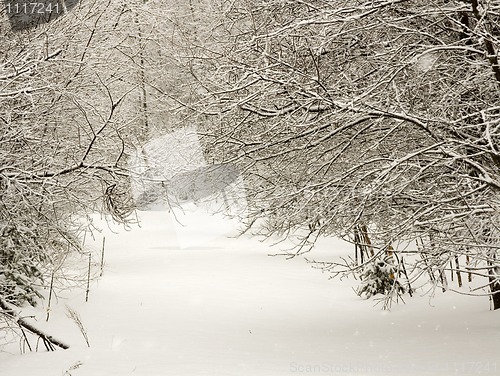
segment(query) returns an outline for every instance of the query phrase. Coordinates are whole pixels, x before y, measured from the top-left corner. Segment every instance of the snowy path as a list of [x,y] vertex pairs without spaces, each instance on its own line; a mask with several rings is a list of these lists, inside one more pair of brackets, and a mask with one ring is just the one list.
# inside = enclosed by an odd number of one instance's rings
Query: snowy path
[[[89,304],[82,303],[82,294],[66,303],[78,311],[88,331],[91,347],[87,348],[79,332],[69,322],[64,322],[65,334],[58,336],[71,339],[72,349],[65,351],[14,356],[0,353],[0,376],[47,376],[72,375],[76,376],[247,375],[422,375],[500,375],[500,313],[487,311],[487,302],[453,295],[444,295],[429,306],[427,298],[416,298],[388,313],[357,297],[351,290],[351,282],[329,281],[326,275],[309,267],[300,259],[287,261],[280,257],[267,257],[269,249],[257,241],[245,239],[219,239],[200,247],[180,249],[176,246],[175,233],[164,211],[143,213],[143,227],[117,235],[107,234],[106,263],[104,274],[91,291]],[[346,245],[333,241],[324,247],[342,248]],[[57,323],[58,317],[55,311],[53,326]],[[64,321],[64,315],[60,312],[58,320]],[[80,367],[68,370],[79,362]]]

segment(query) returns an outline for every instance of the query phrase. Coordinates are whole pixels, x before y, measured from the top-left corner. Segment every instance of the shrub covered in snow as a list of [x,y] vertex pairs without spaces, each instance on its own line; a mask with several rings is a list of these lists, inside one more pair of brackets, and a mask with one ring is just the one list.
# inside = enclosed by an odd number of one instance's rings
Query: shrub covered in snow
[[366,299],[378,294],[389,295],[393,295],[393,293],[402,294],[406,292],[405,287],[397,280],[397,267],[392,263],[392,259],[388,256],[383,258],[378,258],[364,267],[361,276],[362,282],[357,292],[359,296],[366,296]]
[[0,296],[10,303],[20,305],[26,301],[33,305],[36,303],[36,298],[41,296],[34,287],[39,284],[42,273],[39,267],[40,263],[46,256],[40,249],[35,232],[31,228],[18,226],[1,224],[0,227]]

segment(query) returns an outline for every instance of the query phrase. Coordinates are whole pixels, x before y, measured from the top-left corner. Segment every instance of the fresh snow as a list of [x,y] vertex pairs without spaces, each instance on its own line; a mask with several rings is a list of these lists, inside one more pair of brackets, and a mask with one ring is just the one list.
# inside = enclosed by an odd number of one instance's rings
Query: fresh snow
[[[269,257],[288,246],[283,243],[271,248],[270,243],[247,237],[233,238],[223,234],[212,236],[218,219],[214,216],[209,225],[187,226],[179,239],[178,226],[165,210],[140,212],[141,226],[128,231],[115,227],[95,235],[93,247],[97,250],[102,242],[102,236],[106,237],[104,276],[93,282],[88,304],[85,300],[85,289],[67,291],[59,295],[47,324],[42,308],[38,310],[37,325],[72,345],[69,350],[20,354],[18,345],[11,344],[0,352],[0,376],[73,376],[257,375],[500,375],[500,312],[490,311],[487,298],[472,298],[450,293],[437,293],[432,300],[420,290],[414,298],[405,298],[406,304],[394,305],[391,312],[384,311],[371,300],[360,299],[352,290],[360,281],[333,279],[310,266],[300,257],[288,260],[281,256]],[[313,256],[319,259],[352,254],[352,246],[335,239],[322,239]],[[88,334],[90,349],[77,327],[66,315],[66,305],[79,314]]]

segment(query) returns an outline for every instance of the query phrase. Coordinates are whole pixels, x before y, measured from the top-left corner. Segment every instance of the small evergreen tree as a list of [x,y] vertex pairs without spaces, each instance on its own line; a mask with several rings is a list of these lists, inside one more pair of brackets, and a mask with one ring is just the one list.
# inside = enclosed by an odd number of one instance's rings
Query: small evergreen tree
[[379,258],[368,264],[364,267],[361,276],[362,282],[357,292],[359,296],[364,296],[368,299],[375,295],[380,294],[390,296],[394,293],[399,295],[406,293],[406,288],[400,283],[396,277],[397,273],[397,267],[392,262],[391,258],[386,257],[384,258]]

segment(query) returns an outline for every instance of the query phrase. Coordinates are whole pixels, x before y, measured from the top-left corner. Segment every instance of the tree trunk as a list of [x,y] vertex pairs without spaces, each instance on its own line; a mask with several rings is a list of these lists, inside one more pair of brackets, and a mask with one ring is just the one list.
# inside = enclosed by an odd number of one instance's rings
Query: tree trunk
[[458,286],[461,287],[462,287],[462,280],[460,270],[460,265],[458,256],[455,256],[456,271]]
[[368,233],[367,227],[365,224],[361,224],[359,227],[360,232],[362,239],[364,242],[364,246],[367,251],[367,254],[369,251],[369,254],[372,258],[374,255],[374,250],[370,239]]
[[493,284],[489,287],[491,288],[493,305],[493,310],[495,310],[500,309],[500,283],[495,283],[497,284]]
[[500,309],[500,282],[499,278],[500,266],[492,267],[495,265],[490,260],[489,264],[492,268],[489,268],[489,272],[490,278],[489,276],[490,286],[491,296],[493,304],[493,310],[495,310]]

